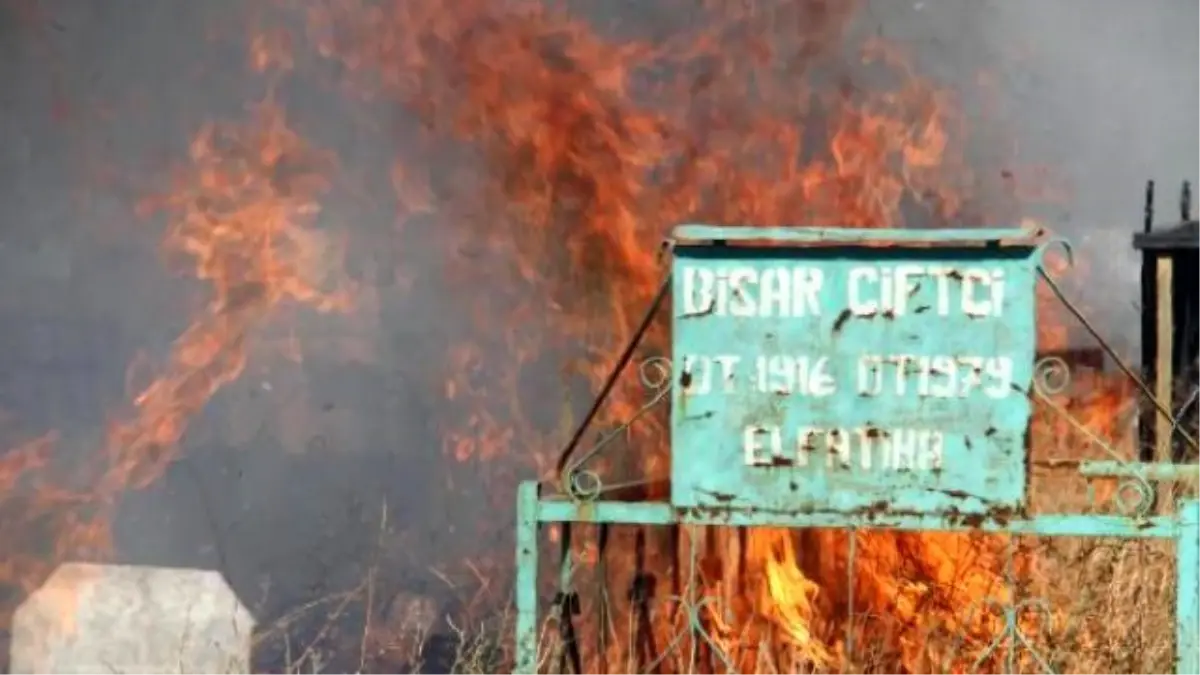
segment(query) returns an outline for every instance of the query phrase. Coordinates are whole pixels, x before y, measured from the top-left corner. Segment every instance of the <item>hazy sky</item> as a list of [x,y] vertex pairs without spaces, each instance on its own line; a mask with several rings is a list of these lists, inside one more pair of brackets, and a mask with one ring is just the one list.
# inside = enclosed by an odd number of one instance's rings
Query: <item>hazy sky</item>
[[[241,21],[235,0],[43,0],[44,20],[29,25],[0,4],[0,318],[0,405],[33,431],[59,428],[67,435],[64,452],[84,452],[124,390],[125,368],[139,349],[162,350],[185,322],[178,285],[162,270],[156,227],[132,218],[129,207],[142,190],[159,184],[166,166],[182,159],[190,134],[207,118],[236,115],[263,90],[245,74]],[[1076,240],[1103,271],[1089,277],[1087,300],[1115,340],[1131,344],[1138,271],[1129,237],[1140,226],[1144,181],[1159,180],[1163,219],[1174,217],[1178,183],[1200,178],[1200,54],[1196,0],[875,0],[860,19],[859,30],[873,30],[916,49],[920,72],[956,89],[971,90],[981,69],[996,76],[1004,135],[1018,148],[1016,165],[1048,165],[1072,187],[1066,200],[1039,212],[1047,223]],[[218,565],[210,534],[213,518],[231,542],[235,581],[245,595],[256,595],[261,574],[298,593],[352,579],[372,539],[373,497],[387,494],[402,528],[407,505],[428,504],[442,489],[426,480],[438,441],[429,425],[435,389],[411,374],[442,352],[455,319],[446,318],[436,297],[420,295],[388,300],[377,338],[410,362],[355,369],[307,363],[299,387],[322,383],[312,405],[352,410],[363,460],[336,462],[244,452],[210,436],[168,477],[157,502],[147,502],[127,529],[129,555],[141,560]],[[387,135],[346,125],[330,93],[315,89],[291,93],[295,116],[349,165],[380,168],[366,192],[387,204],[386,159],[393,154]],[[272,396],[251,377],[209,412],[219,418]],[[349,212],[366,242],[388,229],[389,214],[346,211],[334,204],[331,218]],[[981,171],[1000,171],[989,147],[975,148]],[[217,515],[203,514],[203,490],[213,493]],[[640,11],[641,3],[620,3],[615,12]],[[425,544],[435,536],[450,537],[439,520]],[[421,327],[395,317],[424,316]],[[391,481],[402,473],[422,478]]]

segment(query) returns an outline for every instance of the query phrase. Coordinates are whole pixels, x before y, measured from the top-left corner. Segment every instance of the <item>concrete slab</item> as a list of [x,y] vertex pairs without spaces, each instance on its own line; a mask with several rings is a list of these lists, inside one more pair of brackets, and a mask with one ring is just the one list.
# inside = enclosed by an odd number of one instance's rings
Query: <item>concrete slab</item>
[[254,619],[219,572],[191,569],[73,563],[63,565],[15,611],[10,649],[10,671],[16,673],[249,673]]

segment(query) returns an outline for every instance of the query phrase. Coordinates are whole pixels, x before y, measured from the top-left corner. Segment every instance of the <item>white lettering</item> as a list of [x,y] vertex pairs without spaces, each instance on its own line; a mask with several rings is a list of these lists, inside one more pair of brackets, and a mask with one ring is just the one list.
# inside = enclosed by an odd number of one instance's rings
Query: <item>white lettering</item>
[[777,426],[771,427],[749,426],[744,429],[743,448],[746,466],[771,466],[777,459],[784,460],[781,429]]
[[829,370],[827,357],[812,358],[807,356],[793,357],[784,355],[758,356],[756,362],[756,388],[757,392],[784,395],[797,394],[803,396],[826,397],[836,392],[835,381]]
[[921,278],[929,273],[928,268],[914,265],[902,265],[896,268],[895,277],[895,293],[891,308],[897,316],[902,316],[908,313],[908,302],[919,290],[921,286]]
[[819,316],[821,312],[821,306],[819,298],[820,292],[824,282],[823,273],[819,268],[797,268],[793,273],[793,305],[792,316],[800,317],[809,316]]
[[882,394],[883,388],[883,381],[881,368],[882,358],[875,356],[862,356],[858,362],[858,374],[857,391],[860,396],[878,396]]
[[930,372],[932,381],[929,396],[935,398],[954,398],[956,394],[955,380],[956,370],[955,361],[952,356],[934,356],[930,362]]
[[913,471],[916,467],[917,441],[917,433],[912,430],[898,429],[891,432],[890,465],[896,471]]
[[712,271],[706,268],[694,267],[685,267],[682,272],[682,281],[683,315],[689,317],[713,312],[715,299],[714,295],[715,277]]
[[990,286],[992,276],[985,270],[969,269],[962,272],[962,308],[964,313],[972,317],[986,317],[993,314],[993,310],[990,291],[985,299],[979,299],[977,285]]
[[1014,367],[1013,360],[1007,357],[987,358],[984,367],[989,383],[985,388],[986,395],[994,399],[1001,399],[1007,397],[1013,392],[1014,378]]
[[793,456],[785,455],[784,448],[791,443],[785,443],[783,430],[777,426],[748,426],[744,428],[743,445],[745,464],[754,467],[777,466],[791,466],[806,467],[810,465],[810,455],[821,451],[826,457],[826,468],[830,470],[921,472],[940,470],[944,463],[945,437],[942,431],[906,428],[882,429],[871,427],[845,428],[825,428],[801,427],[796,430]]
[[776,267],[763,270],[748,266],[728,268],[684,267],[681,275],[682,317],[710,315],[721,317],[728,316],[740,318],[796,318],[821,315],[820,295],[824,282],[822,269],[811,267]]
[[735,317],[752,317],[756,315],[758,309],[753,294],[753,286],[757,284],[757,272],[752,268],[736,268],[728,272],[728,314]]
[[[1002,268],[953,268],[942,265],[923,265],[906,263],[895,265],[867,265],[850,268],[846,273],[846,297],[830,300],[848,308],[852,316],[867,317],[882,313],[894,317],[934,310],[936,315],[946,317],[957,311],[972,318],[1001,317],[1006,299],[1005,274]],[[720,317],[753,318],[800,318],[821,315],[821,293],[824,287],[824,272],[818,267],[780,265],[762,268],[745,265],[732,267],[686,266],[681,271],[682,316],[700,316],[709,314]]]
[[1014,366],[1011,357],[952,356],[868,355],[859,356],[857,363],[857,394],[864,396],[879,396],[884,395],[905,396],[910,395],[914,381],[916,394],[921,397],[949,399],[969,397],[980,391],[990,398],[1002,400],[1013,393]]
[[[958,270],[936,265],[903,264],[893,267],[858,267],[850,269],[847,275],[847,306],[852,315],[865,317],[883,313],[896,317],[935,309],[938,316],[950,316],[953,310],[977,318],[1000,315],[1004,299],[1003,270],[968,269]],[[928,280],[932,289],[933,305],[913,301],[925,286]],[[952,297],[952,282],[956,282],[960,290],[957,298]]]
[[684,394],[696,396],[714,392],[714,382],[718,383],[721,392],[728,394],[735,392],[735,373],[742,357],[735,355],[722,355],[710,356],[684,355],[682,359],[682,367],[681,382]]
[[766,316],[789,316],[792,312],[792,278],[787,268],[771,268],[764,271],[760,280],[759,312]]
[[797,440],[796,465],[806,468],[809,464],[809,458],[811,454],[817,450],[818,437],[820,430],[809,427],[801,427],[798,431]]
[[991,272],[991,279],[990,283],[992,316],[998,317],[1002,315],[1003,311],[1003,305],[1005,298],[1004,269],[996,269]]
[[849,295],[848,304],[850,311],[857,316],[868,316],[873,315],[879,311],[877,302],[864,300],[862,285],[868,283],[877,283],[879,274],[877,269],[872,267],[860,267],[850,269],[848,276]]
[[825,433],[825,443],[827,451],[827,467],[833,468],[836,460],[837,464],[844,468],[849,468],[851,463],[851,457],[849,441],[849,433],[843,430],[837,429],[831,429]]

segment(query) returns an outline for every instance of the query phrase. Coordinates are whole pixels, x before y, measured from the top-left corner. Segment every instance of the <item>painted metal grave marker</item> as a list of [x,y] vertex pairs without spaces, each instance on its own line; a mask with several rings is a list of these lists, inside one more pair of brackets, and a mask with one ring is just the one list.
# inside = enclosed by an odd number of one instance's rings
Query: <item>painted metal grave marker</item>
[[[1025,510],[1030,395],[1042,403],[1070,382],[1069,367],[1050,356],[1035,364],[1035,282],[1040,277],[1085,326],[1090,326],[1040,266],[1043,244],[1030,232],[1012,229],[903,231],[683,226],[675,229],[672,365],[640,372],[651,398],[616,431],[603,433],[594,447],[576,451],[598,409],[655,315],[668,286],[664,284],[609,380],[559,458],[557,490],[537,480],[523,481],[517,495],[516,561],[516,672],[536,672],[545,655],[539,638],[548,634],[539,620],[539,529],[550,523],[559,527],[559,584],[553,600],[560,638],[549,651],[556,673],[579,668],[581,643],[572,621],[579,609],[571,524],[601,525],[599,543],[610,526],[833,528],[1173,541],[1176,553],[1175,672],[1200,673],[1196,636],[1200,631],[1200,502],[1181,498],[1172,514],[1154,515],[1156,482],[1195,481],[1196,464],[1137,464],[1094,435],[1089,439],[1107,459],[1080,463],[1079,478],[1119,480],[1113,514],[1093,503],[1087,512],[1033,512]],[[660,484],[657,474],[631,480],[598,461],[603,450],[663,400],[671,402],[671,500],[632,498],[628,489]],[[601,601],[623,594],[647,611],[652,602],[676,603],[688,618],[683,631],[657,654],[643,654],[651,670],[680,647],[694,666],[703,641],[713,657],[732,670],[720,642],[712,640],[701,618],[720,597],[696,593],[700,554],[695,546],[675,567],[680,594],[656,598],[641,575],[628,589],[602,588]],[[1004,623],[983,654],[959,654],[978,665],[1004,647],[1004,672],[1015,672],[1019,647],[1046,673],[1055,669],[1016,617],[1041,600],[1019,597],[1010,577],[1007,601],[988,597],[982,606]],[[848,537],[847,570],[855,570],[856,537]],[[847,654],[853,654],[851,629],[846,631]],[[847,595],[849,617],[854,615],[853,593]]]
[[672,405],[672,503],[685,508],[750,508],[780,512],[806,511],[976,514],[1018,510],[1026,496],[1026,433],[1032,408],[1028,398],[1035,358],[1035,287],[1040,248],[1019,230],[1000,231],[1008,242],[989,230],[956,242],[943,232],[907,231],[859,232],[849,241],[820,245],[828,230],[799,229],[777,232],[774,247],[752,246],[738,236],[763,237],[762,230],[686,226],[679,229],[673,272],[673,351],[676,368]]

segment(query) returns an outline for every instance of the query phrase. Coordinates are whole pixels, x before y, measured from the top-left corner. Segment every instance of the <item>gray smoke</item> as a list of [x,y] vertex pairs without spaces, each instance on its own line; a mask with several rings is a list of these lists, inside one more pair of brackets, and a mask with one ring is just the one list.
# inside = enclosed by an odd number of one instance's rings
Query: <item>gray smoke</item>
[[1021,167],[1047,167],[1066,191],[1064,200],[1025,210],[1073,242],[1090,271],[1074,289],[1109,338],[1131,355],[1136,348],[1139,257],[1130,246],[1132,233],[1141,229],[1145,180],[1157,180],[1159,221],[1179,219],[1178,196],[1181,181],[1200,179],[1200,43],[1197,33],[1200,5],[1192,0],[1151,0],[1143,3],[1114,0],[906,0],[902,2],[878,0],[869,6],[868,27],[915,49],[920,72],[968,93],[967,105],[980,106],[977,73],[988,72],[996,79],[999,106],[993,118],[1006,132],[999,138],[989,126],[969,118],[970,132],[978,145],[973,150],[985,184],[1000,185],[999,170],[1012,169],[1016,182],[1037,184],[1039,178]]
[[[205,121],[249,119],[246,105],[264,98],[265,82],[247,71],[246,38],[251,31],[246,2],[116,1],[100,3],[61,1],[0,5],[0,244],[0,448],[51,429],[60,432],[59,458],[97,453],[107,419],[126,405],[126,367],[141,353],[160,361],[196,306],[196,286],[166,268],[159,250],[164,221],[134,215],[137,200],[168,186],[168,169],[186,161],[189,141]],[[319,58],[301,56],[305,81],[286,85],[278,94],[294,128],[318,147],[335,150],[341,168],[321,225],[352,233],[346,273],[378,288],[379,304],[360,340],[371,359],[358,362],[313,350],[300,365],[278,358],[253,363],[242,379],[221,393],[188,432],[183,456],[151,490],[129,495],[121,507],[116,533],[118,562],[220,569],[264,623],[304,602],[356,587],[375,558],[382,509],[393,531],[380,580],[381,604],[397,588],[429,578],[430,551],[449,550],[462,540],[448,532],[450,509],[441,503],[440,440],[434,430],[437,384],[428,380],[427,364],[437,363],[448,340],[438,316],[437,290],[425,284],[412,294],[399,292],[388,272],[400,264],[418,276],[436,263],[414,243],[407,254],[394,242],[390,163],[398,150],[387,126],[396,112],[352,105],[336,93],[334,73]],[[362,317],[300,317],[299,330],[305,344],[325,344],[354,334]],[[291,434],[279,410],[301,417],[304,428]],[[303,27],[272,16],[266,21],[303,36]],[[5,550],[38,549],[44,542],[9,542]]]
[[[298,66],[312,76],[281,94],[296,127],[316,144],[336,151],[344,171],[338,180],[355,188],[325,205],[327,224],[351,232],[350,274],[379,288],[378,315],[363,339],[376,358],[358,363],[311,352],[303,365],[253,363],[240,382],[218,396],[186,441],[186,455],[154,489],[128,498],[119,527],[119,557],[128,562],[222,568],[248,604],[269,618],[300,602],[356,585],[372,558],[381,505],[386,503],[393,532],[386,585],[431,592],[427,567],[494,544],[464,537],[468,519],[488,511],[463,505],[482,484],[445,486],[436,427],[442,391],[427,369],[465,322],[444,299],[424,237],[394,241],[388,168],[402,141],[392,131],[396,110],[350,103],[334,92],[335,68],[304,56]],[[264,88],[245,68],[246,4],[231,0],[75,1],[0,4],[0,322],[0,448],[24,433],[60,430],[63,454],[91,452],[108,414],[125,400],[125,368],[141,350],[160,356],[187,321],[190,284],[166,273],[157,251],[162,224],[133,216],[135,199],[163,183],[165,168],[184,159],[188,140],[201,123],[216,118],[239,119]],[[876,0],[858,20],[856,31],[875,32],[915,48],[920,73],[966,93],[968,110],[981,114],[986,102],[972,97],[981,70],[996,76],[999,105],[993,122],[972,125],[972,156],[984,189],[980,199],[1002,201],[1011,182],[1041,182],[1024,167],[1047,165],[1071,188],[1063,201],[1042,206],[1036,215],[1077,243],[1092,269],[1080,293],[1112,339],[1135,348],[1137,261],[1128,239],[1140,225],[1144,180],[1155,177],[1163,187],[1162,218],[1173,217],[1177,181],[1200,178],[1198,9],[1195,0]],[[306,410],[319,410],[296,451],[271,423],[272,412],[302,399]],[[355,332],[335,318],[304,319],[302,340],[316,341]],[[614,16],[652,20],[641,2],[613,4]],[[401,291],[387,272],[399,266],[419,279],[412,291]],[[32,19],[17,9],[36,5]]]

